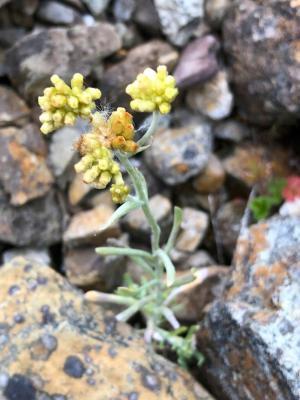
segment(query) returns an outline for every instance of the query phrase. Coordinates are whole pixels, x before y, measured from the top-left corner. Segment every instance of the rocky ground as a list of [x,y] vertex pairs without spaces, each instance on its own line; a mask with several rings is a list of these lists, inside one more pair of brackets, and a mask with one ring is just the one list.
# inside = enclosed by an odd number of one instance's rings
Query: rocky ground
[[[300,215],[299,206],[279,214],[276,208],[268,219],[256,224],[249,210],[249,197],[264,192],[267,183],[276,178],[300,175],[300,141],[297,131],[300,127],[300,1],[294,0],[0,0],[0,254],[3,266],[0,271],[0,399],[17,400],[149,400],[153,399],[278,400],[300,400],[299,370],[300,346],[299,314],[300,298]],[[129,106],[124,89],[143,68],[166,64],[177,80],[181,92],[170,116],[163,117],[152,147],[135,161],[146,176],[151,196],[151,205],[166,237],[172,224],[173,204],[183,206],[184,219],[172,258],[179,272],[192,267],[203,270],[208,278],[180,299],[185,308],[178,317],[186,323],[200,323],[198,342],[206,360],[202,368],[191,368],[195,379],[164,359],[147,352],[138,336],[129,326],[116,324],[107,311],[84,304],[81,290],[96,289],[112,291],[120,284],[126,270],[135,278],[140,274],[136,266],[119,257],[99,257],[93,247],[107,243],[130,243],[142,248],[149,246],[149,231],[141,213],[135,211],[123,221],[105,230],[101,229],[114,210],[109,193],[92,189],[75,176],[73,165],[77,158],[72,145],[85,128],[84,123],[61,129],[46,140],[39,132],[37,97],[49,83],[49,75],[56,73],[68,80],[76,71],[85,74],[88,83],[102,90],[101,107]],[[137,125],[147,117],[135,116]]]

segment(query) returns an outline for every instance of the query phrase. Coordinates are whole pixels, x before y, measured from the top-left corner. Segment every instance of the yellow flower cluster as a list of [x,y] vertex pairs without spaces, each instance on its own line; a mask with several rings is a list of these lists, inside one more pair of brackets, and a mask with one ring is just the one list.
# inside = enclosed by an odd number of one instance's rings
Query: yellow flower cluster
[[91,121],[92,127],[92,132],[98,136],[100,141],[105,147],[132,153],[136,152],[138,147],[137,143],[133,141],[135,130],[132,121],[132,115],[120,106],[117,110],[111,113],[110,117],[106,120],[103,115],[99,112],[94,113]]
[[156,71],[150,68],[145,69],[145,71],[137,76],[137,79],[132,83],[127,86],[126,91],[132,98],[130,105],[133,110],[141,112],[153,112],[157,110],[164,114],[169,113],[171,109],[171,104],[178,94],[178,90],[176,87],[176,82],[174,77],[168,74],[166,66],[159,66]]
[[103,145],[98,134],[91,133],[83,134],[77,144],[77,148],[82,156],[81,160],[74,166],[77,173],[83,173],[83,179],[86,184],[91,184],[98,189],[105,189],[112,179],[114,181],[110,190],[112,194],[113,201],[117,203],[121,203],[125,201],[129,193],[129,189],[125,184],[120,169],[119,164],[114,160],[112,151]]
[[42,133],[47,134],[65,125],[71,125],[75,123],[77,117],[85,118],[89,118],[93,109],[96,107],[94,101],[99,99],[101,96],[101,91],[98,89],[89,87],[85,89],[83,85],[83,76],[76,72],[71,80],[71,86],[67,85],[58,75],[54,75],[51,77],[51,81],[54,86],[46,88],[44,91],[44,95],[38,98],[38,102],[43,112],[40,116],[40,120],[42,124],[41,129]]

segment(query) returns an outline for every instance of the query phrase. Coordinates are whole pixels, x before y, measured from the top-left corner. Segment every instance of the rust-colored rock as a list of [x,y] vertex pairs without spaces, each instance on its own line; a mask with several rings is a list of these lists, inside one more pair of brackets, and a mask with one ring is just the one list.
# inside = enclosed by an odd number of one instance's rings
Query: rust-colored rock
[[289,160],[289,153],[280,147],[270,146],[259,144],[244,143],[236,147],[233,154],[227,157],[224,161],[223,165],[228,175],[241,185],[249,188],[257,184],[264,184],[269,180],[273,178],[285,177],[290,173],[290,169],[288,168]]
[[300,89],[299,74],[300,46],[299,4],[295,1],[242,0],[234,2],[225,19],[223,26],[224,48],[231,72],[231,78],[234,86],[238,107],[243,118],[255,124],[269,125],[277,121],[289,121],[293,118],[298,120],[300,109]]
[[44,156],[45,150],[45,145],[37,127],[31,124],[25,127],[21,130],[12,127],[0,129],[0,180],[5,190],[11,197],[11,204],[18,206],[22,205],[33,199],[43,196],[48,192],[52,185],[53,181],[53,177],[48,167]]
[[1,268],[0,318],[1,328],[0,375],[1,379],[0,394],[6,399],[46,399],[83,400],[142,399],[149,400],[197,400],[210,397],[187,373],[159,356],[154,355],[144,344],[142,339],[126,324],[119,324],[111,315],[105,314],[100,306],[93,306],[84,303],[82,293],[71,287],[64,278],[46,266],[31,263],[20,257]]
[[102,245],[108,237],[118,237],[120,234],[120,230],[118,224],[116,223],[103,230],[103,226],[107,223],[114,211],[112,207],[102,204],[90,210],[80,212],[73,216],[68,227],[63,236],[64,243],[70,247],[87,244],[96,245]]
[[199,346],[206,356],[207,362],[201,375],[206,376],[212,390],[222,399],[230,400],[235,399],[294,400],[299,399],[300,393],[299,368],[300,342],[300,295],[299,278],[300,256],[299,250],[300,240],[300,219],[295,217],[276,217],[269,220],[252,226],[244,231],[238,242],[231,283],[223,298],[212,305],[208,312],[199,332]]
[[193,186],[197,192],[202,193],[213,193],[219,190],[223,186],[225,179],[225,173],[224,168],[220,160],[216,156],[212,154],[208,161],[208,163],[206,167],[203,172],[193,179]]
[[4,86],[0,86],[0,126],[13,125],[22,125],[26,120],[29,117],[30,111],[23,100],[12,90],[8,87]]

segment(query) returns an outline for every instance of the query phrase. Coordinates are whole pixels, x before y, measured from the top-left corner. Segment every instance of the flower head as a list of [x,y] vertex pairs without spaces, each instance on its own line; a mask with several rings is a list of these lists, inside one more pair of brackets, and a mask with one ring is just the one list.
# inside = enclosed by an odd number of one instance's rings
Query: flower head
[[171,109],[171,104],[177,96],[178,92],[175,79],[172,75],[168,75],[168,72],[166,66],[159,66],[156,71],[150,68],[145,69],[143,73],[139,74],[134,82],[128,85],[125,92],[130,95],[133,99],[130,104],[131,108],[136,111],[143,112],[152,112],[157,110],[164,114],[169,113]]
[[94,101],[99,99],[101,96],[101,90],[89,87],[84,89],[83,82],[83,76],[76,72],[71,80],[71,85],[69,86],[57,75],[51,76],[51,81],[54,86],[46,88],[44,91],[44,95],[38,98],[38,102],[43,112],[40,116],[40,120],[42,123],[41,129],[42,133],[47,134],[65,125],[71,125],[75,123],[77,117],[85,118],[89,118],[93,109],[96,107]]
[[288,202],[292,202],[300,198],[300,176],[291,176],[287,178],[287,182],[285,187],[283,190],[282,195],[284,199]]

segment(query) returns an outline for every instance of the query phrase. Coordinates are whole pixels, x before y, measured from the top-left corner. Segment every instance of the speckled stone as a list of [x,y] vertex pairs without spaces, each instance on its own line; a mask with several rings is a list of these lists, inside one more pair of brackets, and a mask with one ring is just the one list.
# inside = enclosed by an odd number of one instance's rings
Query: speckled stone
[[22,125],[29,116],[29,109],[26,105],[24,101],[12,90],[9,87],[0,85],[0,126],[5,126],[10,124],[17,125]]
[[81,25],[76,25],[70,28],[51,28],[28,34],[23,39],[19,41],[7,52],[6,63],[7,63],[9,76],[12,82],[30,103],[35,103],[37,96],[41,94],[45,87],[49,86],[49,79],[51,75],[55,73],[59,75],[64,79],[70,79],[74,73],[80,71],[84,76],[88,76],[91,72],[92,68],[96,65],[104,58],[112,54],[120,48],[121,42],[113,26],[107,23],[101,22],[91,26]]
[[159,178],[169,185],[174,185],[186,182],[189,178],[198,174],[203,171],[206,166],[210,156],[212,148],[211,126],[204,121],[199,121],[197,125],[193,123],[182,128],[178,128],[163,130],[159,130],[154,137],[152,145],[146,154],[145,158],[148,165]]
[[179,46],[186,44],[191,37],[204,14],[203,4],[203,0],[153,0],[159,16],[162,29],[172,43]]
[[243,119],[253,123],[267,126],[277,121],[298,119],[300,110],[300,93],[299,72],[300,50],[299,36],[300,32],[299,17],[299,4],[295,1],[280,1],[244,0],[234,2],[234,6],[228,12],[223,25],[223,41],[225,54],[230,68],[233,85],[237,99],[236,103]]
[[299,251],[300,241],[300,219],[295,217],[285,218],[276,216],[269,220],[252,226],[244,231],[239,240],[235,256],[234,269],[229,288],[222,299],[214,303],[210,308],[199,332],[199,346],[206,356],[208,362],[203,373],[207,377],[212,391],[223,399],[261,399],[263,394],[264,400],[297,400],[300,395],[299,366],[300,348],[300,300],[299,275],[300,255]]
[[[0,337],[6,339],[0,341],[0,396],[8,400],[100,400],[110,400],[119,398],[157,400],[197,400],[210,397],[187,373],[149,350],[144,344],[143,339],[139,336],[126,324],[117,323],[111,314],[105,313],[101,307],[85,303],[81,292],[75,289],[60,275],[53,270],[41,264],[31,263],[21,258],[17,258],[1,268],[0,283],[1,287],[0,298],[1,311],[0,316]],[[21,323],[15,322],[13,317],[16,313],[24,318]],[[31,281],[38,282],[34,289],[27,285]],[[19,290],[11,290],[14,286]]]
[[50,189],[53,183],[53,176],[47,165],[45,156],[46,150],[45,144],[37,126],[30,124],[25,127],[21,128],[8,127],[0,130],[0,182],[3,186],[5,191],[10,195],[10,204],[17,206],[25,205],[28,201],[44,196]]

